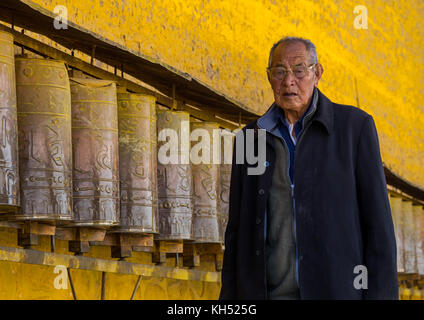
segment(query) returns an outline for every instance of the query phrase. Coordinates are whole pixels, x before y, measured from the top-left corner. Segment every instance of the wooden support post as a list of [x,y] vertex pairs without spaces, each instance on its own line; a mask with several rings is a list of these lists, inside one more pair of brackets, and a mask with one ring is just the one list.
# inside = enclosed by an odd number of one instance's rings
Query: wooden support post
[[89,241],[103,241],[105,237],[106,233],[106,229],[99,229],[87,227],[78,227],[76,233],[76,239],[70,240],[69,243],[69,252],[80,253],[88,252],[90,246]]
[[112,258],[117,258],[121,259],[124,258],[131,257],[132,253],[131,239],[128,234],[118,233],[116,234],[114,234],[114,235],[116,239],[116,244],[111,246],[111,254]]
[[200,256],[198,252],[196,244],[190,243],[186,243],[184,244],[183,257],[183,266],[191,268],[200,266]]
[[223,261],[223,253],[219,253],[215,255],[215,263],[216,271],[222,271]]
[[102,241],[91,241],[88,243],[92,246],[111,246],[111,254],[113,258],[122,258],[131,257],[131,252],[136,251],[153,252],[153,234],[142,234],[120,233],[110,232],[105,235]]
[[222,244],[218,243],[204,243],[200,244],[196,244],[197,248],[197,251],[199,255],[204,255],[208,254],[210,255],[214,255],[215,259],[216,272],[217,271],[221,271],[222,269],[223,257],[223,249]]
[[38,236],[43,235],[54,236],[56,226],[40,222],[32,221],[24,221],[22,228],[18,234],[18,245],[26,248],[30,248],[34,246],[38,245]]
[[152,263],[158,264],[162,264],[166,263],[166,253],[164,252],[153,252],[152,255]]
[[166,254],[169,253],[183,253],[183,240],[166,241],[164,240],[155,240],[154,245],[152,257],[152,262],[158,264],[162,264],[166,262]]

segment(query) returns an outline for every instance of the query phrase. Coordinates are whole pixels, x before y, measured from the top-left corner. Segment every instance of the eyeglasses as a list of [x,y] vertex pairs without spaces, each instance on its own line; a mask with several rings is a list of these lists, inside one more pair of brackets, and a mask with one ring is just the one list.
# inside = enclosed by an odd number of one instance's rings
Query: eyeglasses
[[297,65],[292,67],[288,70],[284,67],[279,66],[275,67],[267,68],[267,71],[272,79],[279,80],[283,80],[288,73],[293,73],[294,76],[298,79],[302,79],[307,74],[308,70],[312,69],[316,64],[315,63],[309,66],[303,65]]

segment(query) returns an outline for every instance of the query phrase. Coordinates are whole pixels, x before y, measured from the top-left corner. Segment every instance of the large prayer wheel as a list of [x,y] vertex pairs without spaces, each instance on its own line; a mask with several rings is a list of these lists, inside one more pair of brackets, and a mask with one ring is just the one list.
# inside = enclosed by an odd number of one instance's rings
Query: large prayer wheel
[[418,270],[418,274],[423,277],[424,273],[424,213],[423,206],[416,203],[413,207],[414,210],[415,222],[416,243],[415,243],[417,259]]
[[71,106],[69,81],[65,64],[61,61],[35,58],[17,57],[15,61],[16,68],[17,101],[18,113],[20,178],[22,211],[15,217],[28,220],[67,221],[72,219],[71,200],[72,176],[71,167],[72,163],[71,144]]
[[158,229],[157,222],[158,218],[157,195],[157,150],[156,105],[156,98],[148,95],[124,93],[118,93],[119,144],[120,192],[121,197],[120,206],[120,221],[119,226],[116,230],[123,232],[154,233],[158,233]]
[[220,141],[219,128],[218,124],[211,122],[191,122],[191,139],[193,139],[191,148],[191,155],[193,178],[193,198],[194,212],[193,216],[194,234],[195,241],[199,243],[218,243],[222,241],[221,215],[219,211],[219,183]]
[[118,128],[116,84],[112,81],[77,78],[71,78],[72,118],[73,166],[73,205],[75,217],[74,225],[81,226],[90,226],[107,227],[117,225],[119,218],[119,180],[118,157]]
[[407,200],[402,200],[402,213],[404,216],[403,222],[404,248],[405,269],[405,273],[410,274],[414,274],[418,273],[417,261],[416,250],[416,235],[414,211],[413,206],[411,201]]
[[395,236],[396,240],[397,252],[397,272],[401,273],[405,272],[405,265],[404,248],[403,219],[404,217],[402,211],[402,199],[398,196],[391,194],[389,198],[390,202],[392,217],[394,225]]
[[18,145],[17,122],[16,90],[15,81],[15,72],[14,53],[13,38],[11,34],[0,31],[0,127],[1,131],[0,136],[0,213],[16,212],[19,208],[19,185],[18,162]]
[[222,145],[220,171],[219,199],[221,216],[222,237],[221,241],[224,242],[226,226],[227,226],[229,214],[229,206],[230,184],[231,180],[232,158],[233,147],[234,139],[234,134],[230,131],[224,130],[220,133],[222,138],[221,141]]
[[164,111],[158,110],[158,120],[157,124],[158,134],[158,195],[159,217],[159,239],[168,240],[175,240],[179,239],[188,240],[192,240],[193,236],[192,213],[192,175],[191,166],[189,162],[189,114],[185,112]]

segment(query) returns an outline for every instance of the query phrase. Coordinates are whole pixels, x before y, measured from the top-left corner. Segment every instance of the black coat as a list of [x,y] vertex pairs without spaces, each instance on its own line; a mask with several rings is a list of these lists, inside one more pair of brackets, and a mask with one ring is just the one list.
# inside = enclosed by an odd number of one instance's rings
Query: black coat
[[[395,236],[375,124],[371,116],[358,108],[333,103],[318,90],[319,96],[317,108],[310,126],[301,135],[296,146],[294,165],[294,187],[296,230],[296,244],[298,251],[299,288],[301,299],[398,299],[398,292]],[[235,164],[236,147],[235,143],[231,180],[229,219],[225,235],[225,246],[220,299],[267,299],[265,257],[264,214],[276,159],[271,135],[266,132],[266,159],[268,164],[263,175],[247,175],[248,164]],[[354,279],[359,275],[353,271],[356,265],[363,265],[367,268],[368,289],[358,289],[354,287]],[[256,121],[242,129],[257,129]],[[255,149],[257,149],[257,134],[255,136]]]

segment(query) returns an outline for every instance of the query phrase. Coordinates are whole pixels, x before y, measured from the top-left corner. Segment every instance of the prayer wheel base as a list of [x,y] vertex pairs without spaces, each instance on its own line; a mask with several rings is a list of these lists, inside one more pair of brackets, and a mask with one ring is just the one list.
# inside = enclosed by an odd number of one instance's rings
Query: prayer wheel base
[[156,232],[152,232],[151,229],[135,227],[121,227],[117,228],[113,228],[115,229],[108,231],[111,233],[122,233],[141,234],[151,234],[155,235],[160,233]]
[[10,205],[0,204],[0,220],[2,215],[2,214],[17,213],[19,211],[20,207],[21,206],[14,205]]
[[38,236],[43,235],[54,237],[56,232],[56,227],[54,223],[50,223],[34,221],[25,221],[22,226],[22,229],[18,233],[18,245],[25,248],[31,248],[38,245]]
[[72,217],[68,216],[56,215],[43,215],[31,216],[19,214],[15,214],[9,213],[7,214],[3,214],[5,215],[0,214],[0,219],[6,219],[10,221],[22,222],[23,221],[41,222],[43,223],[55,225],[59,225],[67,223],[70,221],[72,221]]
[[97,221],[89,220],[91,221],[86,221],[76,222],[74,221],[67,226],[70,227],[83,227],[96,228],[107,229],[115,226],[118,225],[118,222],[114,221]]
[[88,244],[98,246],[110,246],[112,258],[117,258],[121,259],[131,257],[133,251],[153,252],[152,251],[154,243],[152,234],[116,233],[117,232],[112,233],[108,232],[102,241],[90,241]]

